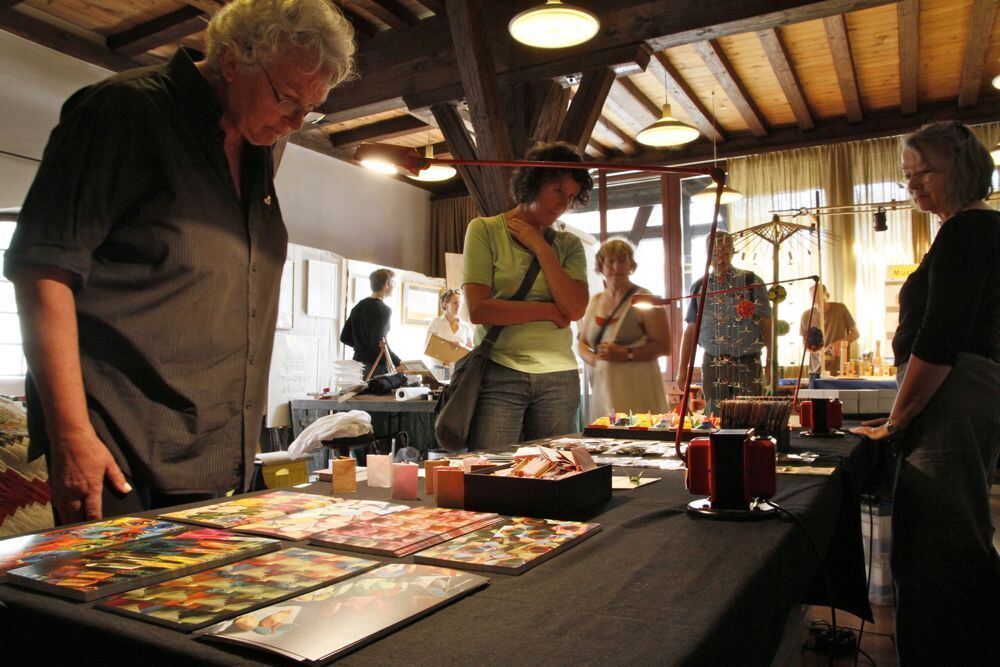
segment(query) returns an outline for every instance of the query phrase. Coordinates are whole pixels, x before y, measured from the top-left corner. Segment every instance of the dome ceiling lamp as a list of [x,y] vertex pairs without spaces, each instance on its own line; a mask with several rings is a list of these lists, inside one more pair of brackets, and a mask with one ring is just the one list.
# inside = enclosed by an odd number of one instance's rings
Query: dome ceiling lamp
[[[716,187],[714,183],[710,183],[705,189],[691,196],[691,200],[696,202],[713,203],[716,196]],[[732,188],[727,184],[722,189],[720,204],[725,205],[733,203],[742,199],[743,195],[738,191]],[[713,137],[713,166],[717,166],[717,142]],[[711,94],[712,100],[712,122],[714,127],[715,117],[715,91],[713,90]]]
[[663,148],[680,146],[692,142],[700,136],[700,132],[696,128],[673,117],[667,93],[666,71],[664,69],[664,88],[667,101],[663,104],[661,118],[652,123],[637,134],[636,139],[639,143],[653,147]]
[[433,147],[429,141],[424,150],[424,156],[429,162],[429,166],[421,170],[416,174],[407,173],[406,176],[414,180],[425,182],[435,182],[447,180],[452,178],[456,175],[457,171],[454,167],[446,164],[436,164],[433,162],[434,158]]
[[552,49],[565,48],[578,45],[588,41],[596,35],[600,28],[600,22],[597,16],[590,11],[571,5],[565,4],[560,0],[547,0],[545,4],[519,13],[509,22],[508,29],[512,37],[517,41],[526,45],[539,48]]

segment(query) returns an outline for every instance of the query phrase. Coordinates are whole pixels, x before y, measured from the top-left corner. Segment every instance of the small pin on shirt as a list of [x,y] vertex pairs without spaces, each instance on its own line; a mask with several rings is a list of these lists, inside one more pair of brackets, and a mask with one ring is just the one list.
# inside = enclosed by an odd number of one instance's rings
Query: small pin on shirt
[[266,195],[263,199],[263,202],[265,206],[270,207],[272,199],[270,195]]

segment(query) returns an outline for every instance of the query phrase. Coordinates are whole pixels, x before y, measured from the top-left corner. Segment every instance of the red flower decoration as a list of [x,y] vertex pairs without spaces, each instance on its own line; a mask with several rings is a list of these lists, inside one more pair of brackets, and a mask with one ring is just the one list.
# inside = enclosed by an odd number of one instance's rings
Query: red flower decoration
[[743,298],[736,306],[736,311],[738,319],[752,318],[755,314],[756,310],[756,304],[753,302]]

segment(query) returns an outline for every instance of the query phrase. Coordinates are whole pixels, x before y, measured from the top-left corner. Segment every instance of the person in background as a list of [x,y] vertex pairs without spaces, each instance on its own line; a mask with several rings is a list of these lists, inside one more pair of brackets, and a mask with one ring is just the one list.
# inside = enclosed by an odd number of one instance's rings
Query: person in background
[[56,521],[66,523],[172,505],[241,490],[249,481],[266,403],[266,388],[287,237],[273,183],[272,144],[302,127],[306,113],[325,101],[332,87],[352,74],[353,29],[336,7],[324,0],[236,0],[221,8],[206,28],[205,59],[195,63],[193,52],[181,48],[166,64],[129,71],[78,91],[65,103],[21,212],[5,263],[5,274],[15,285],[28,370],[26,385],[32,458],[46,453]]
[[893,342],[899,390],[888,419],[871,421],[850,430],[875,441],[892,441],[898,455],[893,497],[891,566],[895,588],[896,645],[901,665],[995,665],[1000,652],[1000,558],[993,542],[995,529],[990,513],[990,487],[1000,455],[1000,215],[986,204],[994,171],[991,155],[969,128],[957,121],[929,124],[905,138],[901,161],[905,185],[916,207],[937,216],[942,224],[932,245],[899,293],[900,320]]
[[[550,228],[571,205],[584,205],[594,184],[587,170],[526,166],[515,170],[511,180],[511,194],[518,205],[501,215],[472,219],[466,234],[463,259],[464,291],[472,322],[478,325],[474,342],[479,343],[492,325],[505,326],[491,352],[482,380],[468,443],[470,449],[502,449],[521,441],[577,431],[580,389],[578,368],[569,324],[583,316],[589,299],[584,251],[581,241],[572,234]],[[534,161],[583,162],[572,146],[564,142],[535,146],[524,159]],[[512,301],[532,261],[536,256],[541,270],[524,301]]]
[[[842,303],[829,301],[829,293],[825,285],[820,284],[820,293],[814,296],[816,285],[810,286],[810,304],[815,297],[815,306],[803,312],[800,322],[800,332],[805,346],[809,351],[809,379],[819,379],[823,367],[834,375],[839,374],[842,360],[850,344],[858,339],[860,335],[853,318],[846,305]],[[818,346],[814,340],[810,340],[810,329],[816,329],[823,332],[823,342]],[[822,329],[820,329],[820,312],[823,312]]]
[[[769,350],[771,341],[771,306],[764,287],[748,287],[762,282],[761,278],[751,271],[732,267],[734,248],[731,235],[726,232],[716,232],[708,292],[731,289],[736,291],[707,297],[698,343],[703,349],[702,382],[706,403],[705,414],[717,413],[721,400],[740,395],[762,395],[763,385],[761,351]],[[677,383],[683,392],[690,358],[694,351],[698,298],[692,298],[685,316],[686,327],[682,338]],[[698,295],[701,289],[701,278],[693,283],[691,294]]]
[[[393,294],[395,284],[393,270],[382,268],[374,271],[369,276],[371,295],[358,302],[352,309],[340,335],[341,342],[353,348],[353,359],[362,363],[364,367],[363,372],[365,377],[382,375],[389,372],[388,356],[394,366],[399,364],[401,360],[388,346],[385,341],[390,329],[392,310],[383,301]],[[380,351],[384,344],[385,352],[380,357]],[[374,365],[374,373],[370,372]]]
[[[461,292],[456,289],[447,289],[440,295],[440,304],[443,312],[428,325],[427,340],[429,341],[432,334],[449,342],[454,350],[461,348],[471,349],[473,345],[474,334],[472,326],[468,321],[462,320],[460,316],[461,302]],[[435,360],[435,364],[442,372],[446,380],[449,376],[455,364]]]
[[596,254],[596,271],[604,276],[605,290],[592,297],[579,329],[578,353],[591,368],[592,394],[589,419],[615,412],[642,412],[667,413],[666,395],[658,359],[670,354],[671,340],[665,309],[661,308],[641,309],[632,307],[631,300],[635,294],[651,294],[647,290],[632,283],[630,277],[637,268],[632,245],[621,239],[612,239],[601,245]]

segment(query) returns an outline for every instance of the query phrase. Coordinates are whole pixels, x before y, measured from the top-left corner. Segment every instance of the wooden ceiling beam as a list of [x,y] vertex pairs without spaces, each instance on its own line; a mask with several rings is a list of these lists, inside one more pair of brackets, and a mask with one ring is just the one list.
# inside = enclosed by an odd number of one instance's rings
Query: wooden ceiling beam
[[780,35],[776,29],[770,28],[756,33],[763,48],[766,56],[797,122],[799,128],[803,130],[812,130],[815,125],[812,115],[803,94],[801,85]]
[[725,134],[717,127],[711,114],[683,78],[681,74],[669,61],[663,52],[654,53],[646,71],[655,76],[659,80],[666,82],[667,92],[671,100],[683,108],[693,124],[700,130],[702,134],[712,140],[719,141],[725,141]]
[[576,93],[573,97],[558,132],[558,140],[567,142],[576,146],[578,151],[582,151],[589,142],[595,125],[600,116],[610,89],[616,78],[614,70],[606,68],[585,72]]
[[[755,137],[748,132],[730,136],[726,143],[718,145],[718,159],[737,158],[755,154],[883,137],[897,136],[914,131],[924,124],[941,120],[957,120],[973,125],[996,121],[996,109],[1000,107],[1000,95],[992,95],[973,107],[958,109],[954,101],[922,105],[920,112],[912,115],[901,115],[896,108],[867,113],[865,120],[855,124],[842,117],[835,121],[818,123],[815,129],[805,134],[796,126],[776,128],[766,137]],[[608,161],[634,164],[655,164],[678,165],[710,162],[713,158],[711,144],[698,142],[672,151],[650,151],[626,158],[613,157]]]
[[559,127],[566,112],[568,90],[551,79],[537,82],[518,82],[508,89],[506,115],[511,134],[512,153],[520,158],[537,142],[547,142],[555,140]]
[[343,148],[355,146],[364,142],[377,142],[425,131],[430,127],[422,120],[411,115],[405,115],[329,134],[328,138],[331,145],[336,148]]
[[418,3],[434,14],[440,16],[446,13],[445,5],[443,0],[417,0]]
[[999,0],[975,0],[972,7],[958,97],[958,107],[963,108],[975,105],[979,96],[984,68]]
[[644,102],[633,94],[634,88],[627,87],[625,83],[626,79],[622,78],[614,81],[607,97],[606,106],[611,112],[623,122],[634,132],[638,132],[659,118],[660,114],[655,111],[655,105],[650,109],[648,97]]
[[351,0],[351,2],[395,30],[406,30],[419,20],[406,7],[396,0]]
[[358,42],[357,46],[359,49],[370,42],[370,39],[381,33],[380,27],[373,21],[373,17],[356,4],[351,0],[333,0],[342,9],[345,16],[354,28]]
[[185,5],[177,10],[142,23],[120,32],[108,36],[106,42],[109,49],[122,55],[138,55],[182,39],[205,29],[209,18],[199,7]]
[[183,0],[184,3],[191,6],[200,9],[208,15],[213,16],[220,9],[221,9],[224,3],[218,0]]
[[[455,106],[449,102],[431,106],[431,110],[446,141],[448,150],[455,159],[464,160],[474,160],[478,158],[477,150],[467,129]],[[484,212],[488,210],[491,205],[492,197],[486,190],[482,175],[483,169],[476,165],[455,165],[469,193],[475,200],[480,211]]]
[[[514,158],[509,134],[504,114],[505,104],[496,78],[496,68],[490,43],[491,32],[484,17],[481,5],[460,0],[446,0],[447,14],[459,70],[476,136],[476,154],[483,159],[509,160]],[[510,170],[505,168],[481,169],[481,178],[486,196],[486,204],[481,210],[486,215],[497,215],[508,208],[509,198],[507,191]]]
[[824,18],[824,26],[845,108],[846,116],[850,122],[859,122],[863,121],[863,115],[855,68],[845,21],[843,14]]
[[8,9],[22,3],[22,0],[0,0],[0,10]]
[[901,112],[905,114],[915,114],[918,107],[919,95],[919,0],[900,0],[897,6],[899,57],[900,102]]
[[740,80],[731,63],[719,43],[713,40],[694,43],[694,47],[719,84],[723,91],[730,100],[755,137],[766,136],[768,132],[762,114],[753,102],[752,98]]
[[[621,49],[623,37],[648,44],[652,51],[727,35],[743,33],[886,4],[893,0],[739,0],[703,0],[697,3],[679,3],[674,0],[631,0],[621,3],[606,3],[612,8],[599,10],[603,29],[588,43],[553,53],[525,47],[511,40],[505,30],[494,30],[488,34],[502,87],[511,84],[509,73],[517,72],[520,80],[551,78],[616,64],[605,57],[616,49]],[[423,91],[437,91],[434,98],[424,97],[424,106],[459,97],[442,95],[440,91],[454,93],[453,87],[461,83],[446,16],[435,16],[419,21],[408,31],[384,31],[359,47],[358,58],[359,81],[336,89],[324,106],[330,111],[347,109],[387,98],[412,96]],[[495,13],[491,25],[505,26],[514,14],[538,0],[518,0],[501,3],[476,3]]]
[[9,9],[0,9],[0,29],[83,61],[115,72],[119,72],[141,66],[139,62],[112,52],[100,45],[17,11]]
[[640,145],[630,135],[620,128],[607,118],[603,116],[595,122],[595,129],[605,135],[615,138],[618,143],[617,148],[625,154],[632,155],[641,152]]

